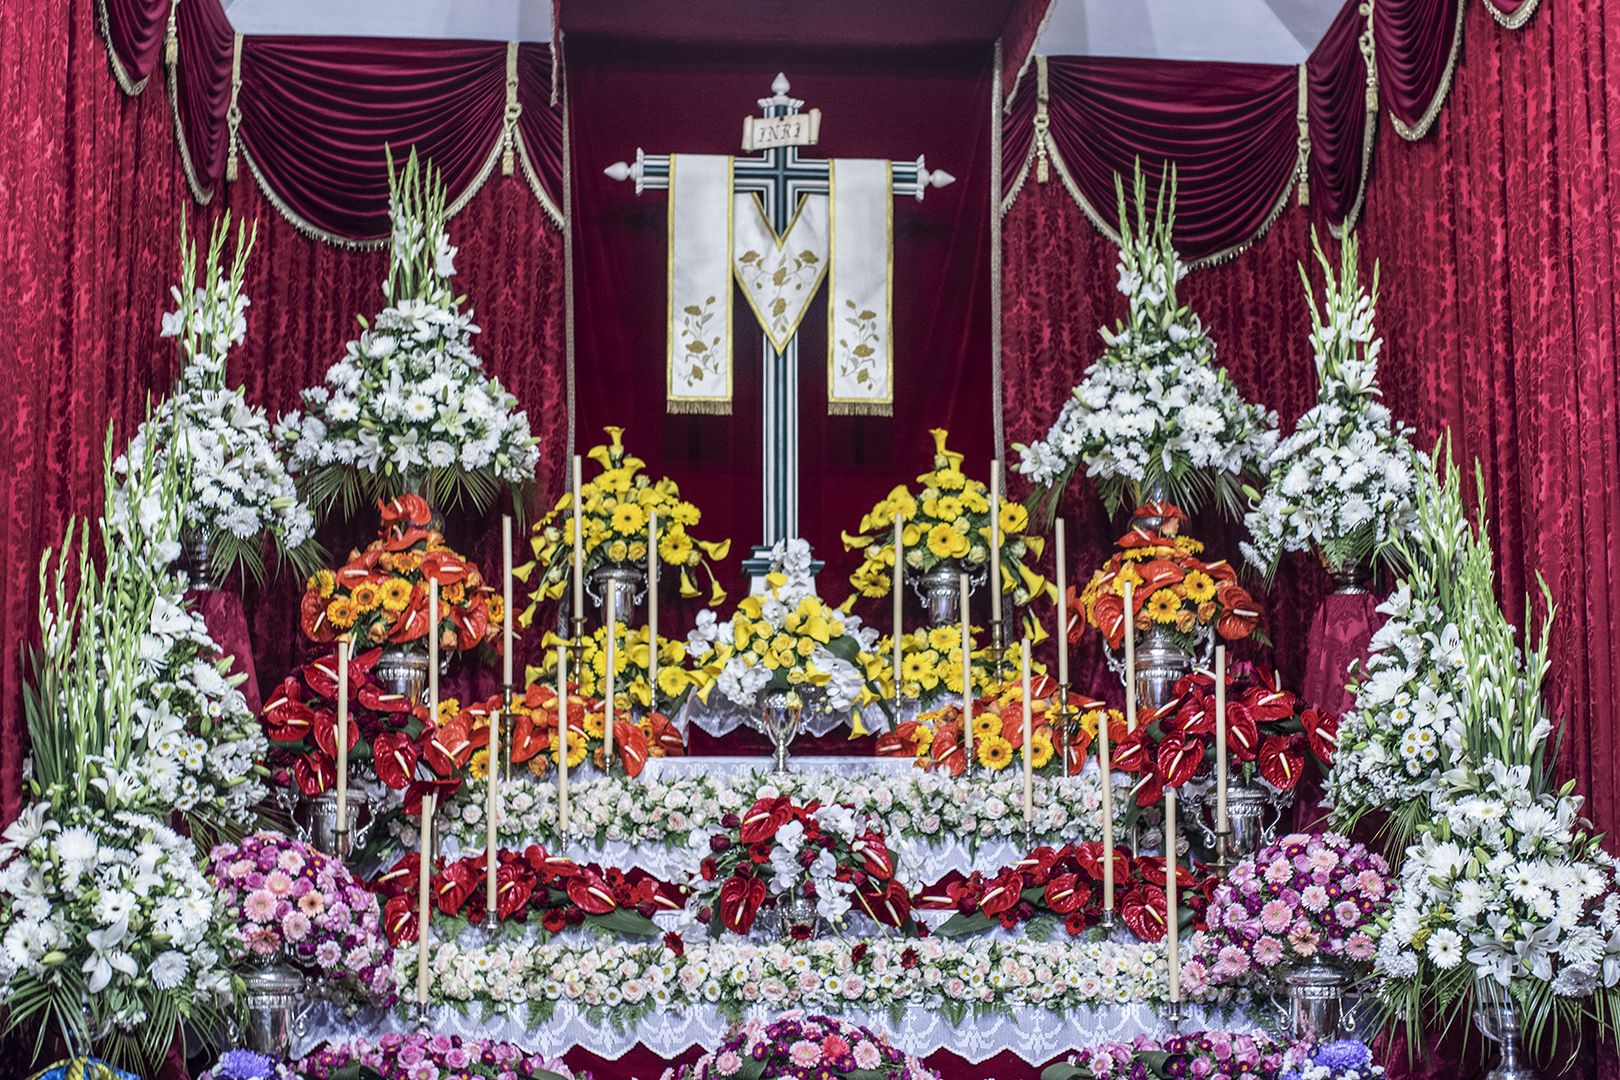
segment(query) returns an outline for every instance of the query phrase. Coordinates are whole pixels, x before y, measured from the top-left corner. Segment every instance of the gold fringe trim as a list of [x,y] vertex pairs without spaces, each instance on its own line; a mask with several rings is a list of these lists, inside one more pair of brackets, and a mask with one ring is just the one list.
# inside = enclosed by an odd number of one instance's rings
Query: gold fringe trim
[[[1037,58],[1037,50],[1039,42],[1049,25],[1059,0],[1047,0],[1047,6],[1038,26],[1035,36],[1031,43],[1030,49],[1013,78],[1011,85],[1007,87],[1001,96],[1003,110],[1010,109],[1011,103],[1017,92],[1024,74],[1029,68],[1031,60]],[[999,74],[1000,66],[998,61],[997,71]]]
[[234,183],[238,177],[239,129],[242,115],[239,105],[243,35],[236,32],[233,37],[233,48],[230,96],[226,117],[228,129],[228,144],[225,177],[226,183]]
[[1311,148],[1308,114],[1309,94],[1308,64],[1302,62],[1298,67],[1297,123],[1299,127],[1297,177],[1298,202],[1300,206],[1308,206],[1310,201],[1309,186],[1309,167]]
[[1526,24],[1539,6],[1540,0],[1527,0],[1515,11],[1511,14],[1505,13],[1489,0],[1482,0],[1486,8],[1499,25],[1510,30],[1518,30]]
[[1466,0],[1457,0],[1457,11],[1454,24],[1452,45],[1443,76],[1432,100],[1422,115],[1414,125],[1408,126],[1391,112],[1391,119],[1396,132],[1406,141],[1415,141],[1424,138],[1437,118],[1451,87],[1459,54],[1466,4]]
[[298,231],[311,238],[348,250],[377,250],[386,246],[389,238],[385,237],[377,240],[357,240],[341,236],[316,226],[291,209],[271,186],[251,153],[244,148],[242,154],[248,165],[249,170],[261,192],[281,217]]
[[514,160],[517,122],[522,110],[518,95],[518,42],[514,40],[507,43],[505,88],[506,94],[502,135],[501,171],[503,176],[513,176],[515,165]]
[[867,416],[893,417],[893,402],[862,403],[838,401],[828,403],[828,416],[849,416],[854,417]]
[[[110,30],[110,21],[105,0],[96,0],[96,18],[97,28],[104,44],[110,68],[119,87],[125,95],[133,97],[141,94],[149,81],[149,76],[138,80],[133,80],[112,46]],[[168,34],[172,35],[174,13],[171,5],[168,26]]]
[[[178,50],[172,61],[167,63],[167,89],[174,132],[187,185],[195,201],[200,205],[210,205],[213,195],[212,189],[204,190],[194,164],[185,133],[178,105]],[[171,8],[171,16],[178,9]]]
[[548,217],[560,230],[563,226],[564,220],[563,215],[556,203],[546,191],[522,134],[519,128],[516,134],[518,161],[528,186]]
[[[729,400],[713,399],[671,399],[666,400],[666,413],[678,415],[732,415],[732,404]],[[833,410],[830,404],[829,411]]]
[[1374,0],[1367,0],[1359,6],[1367,22],[1359,40],[1359,48],[1362,54],[1366,71],[1364,98],[1364,116],[1361,167],[1356,196],[1343,221],[1337,225],[1329,223],[1330,235],[1340,239],[1353,232],[1363,208],[1373,152],[1375,147],[1379,104],[1378,81],[1372,19]]

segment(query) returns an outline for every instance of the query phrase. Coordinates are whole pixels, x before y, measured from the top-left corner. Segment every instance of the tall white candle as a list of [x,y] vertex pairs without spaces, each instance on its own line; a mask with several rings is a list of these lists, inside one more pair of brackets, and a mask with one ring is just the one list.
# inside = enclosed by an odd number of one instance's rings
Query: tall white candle
[[1065,523],[1061,517],[1055,521],[1055,564],[1057,597],[1057,649],[1058,681],[1063,688],[1069,685],[1068,613],[1066,599],[1066,544]]
[[514,686],[514,625],[513,524],[511,515],[502,515],[503,573],[503,686],[508,689]]
[[337,666],[337,710],[335,759],[336,775],[336,804],[337,856],[341,860],[347,857],[349,823],[347,805],[348,775],[349,681],[350,637],[346,634],[338,637]]
[[558,771],[558,835],[565,838],[569,819],[569,793],[568,660],[568,648],[566,644],[559,644],[557,656],[557,686],[556,690]]
[[1179,928],[1177,886],[1177,852],[1176,797],[1174,788],[1167,788],[1165,792],[1165,891],[1167,898],[1167,926],[1166,933],[1168,962],[1168,1000],[1173,1003],[1180,1001]]
[[990,506],[991,528],[990,558],[991,566],[990,586],[993,622],[999,623],[1001,619],[1002,599],[1001,535],[999,519],[1001,498],[1001,461],[992,459],[990,478]]
[[1113,912],[1115,888],[1113,854],[1114,846],[1112,788],[1111,775],[1111,754],[1108,713],[1104,708],[1099,724],[1098,739],[1099,775],[1101,782],[1101,827],[1103,858],[1103,905],[1105,912]]
[[439,585],[436,579],[430,579],[428,612],[429,618],[429,716],[436,724],[439,714],[440,695],[439,674],[440,668],[439,657],[440,647],[439,638],[440,616]]
[[1023,809],[1026,823],[1032,823],[1034,814],[1032,749],[1032,720],[1030,640],[1027,636],[1022,640],[1021,658],[1022,700],[1023,796]]
[[418,896],[417,1002],[424,1005],[428,1002],[430,983],[429,945],[431,910],[430,901],[433,860],[432,830],[436,796],[430,792],[424,794],[421,802],[420,851]]
[[1216,826],[1217,832],[1225,832],[1228,827],[1228,742],[1226,696],[1226,647],[1222,644],[1215,646],[1215,683],[1216,777],[1217,785]]
[[656,702],[658,694],[659,672],[658,605],[659,559],[657,551],[658,535],[657,513],[649,512],[648,531],[647,577],[648,585],[648,624],[650,701],[649,708]]
[[575,619],[584,619],[584,568],[582,515],[582,458],[576,454],[572,459],[573,547],[573,573],[572,614]]
[[489,725],[490,752],[487,761],[487,783],[485,812],[486,834],[486,898],[488,917],[491,924],[498,919],[497,888],[497,845],[498,841],[497,820],[499,809],[499,768],[501,739],[502,711],[498,708],[491,711]]
[[1126,675],[1125,676],[1125,715],[1127,730],[1134,732],[1137,720],[1135,653],[1134,583],[1127,580],[1124,586],[1123,602],[1124,606],[1124,622],[1123,629]]
[[962,741],[965,757],[965,768],[970,771],[974,763],[972,722],[973,702],[971,661],[972,657],[972,643],[969,611],[970,581],[968,574],[962,572],[959,576],[959,607],[961,615],[962,681]]
[[892,577],[892,658],[894,689],[896,704],[904,696],[902,688],[903,647],[902,643],[904,562],[903,521],[900,515],[896,514],[893,525],[894,571]]
[[611,772],[613,767],[614,740],[615,684],[617,621],[617,590],[610,586],[607,590],[606,613],[607,618],[605,691],[603,699],[604,712],[603,763],[604,772]]

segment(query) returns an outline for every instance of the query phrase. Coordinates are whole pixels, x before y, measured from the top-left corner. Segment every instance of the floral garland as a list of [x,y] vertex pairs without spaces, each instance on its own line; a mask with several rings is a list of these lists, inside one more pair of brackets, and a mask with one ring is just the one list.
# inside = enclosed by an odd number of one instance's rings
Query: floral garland
[[[342,1080],[356,1075],[381,1080],[497,1080],[592,1080],[589,1073],[574,1073],[561,1061],[528,1054],[512,1043],[453,1035],[416,1033],[408,1035],[384,1034],[373,1038],[358,1038],[326,1044],[299,1060],[293,1067],[300,1080]],[[258,1080],[233,1076],[215,1080]]]
[[[587,925],[601,932],[636,937],[658,936],[650,917],[659,910],[679,910],[680,905],[668,899],[655,879],[635,871],[628,875],[612,869],[602,873],[532,845],[523,852],[497,851],[497,917],[502,925],[523,924],[538,926],[542,942],[570,926]],[[428,887],[439,914],[466,926],[488,924],[487,857],[480,853],[453,860],[437,860]],[[419,939],[418,890],[421,856],[411,851],[378,876],[372,887],[385,899],[382,922],[390,942],[397,945]]]
[[[433,942],[430,954],[430,1000],[482,1015],[487,1008],[525,1009],[530,1023],[548,1023],[559,1001],[577,1005],[598,1021],[625,1030],[652,1013],[710,1006],[735,1019],[757,1005],[835,1012],[853,1009],[898,1013],[915,1006],[939,1013],[953,1023],[1019,1006],[1035,1006],[1058,1013],[1080,1008],[1163,1002],[1168,989],[1164,955],[1156,946],[1105,941],[999,941],[987,938],[952,941],[933,937],[916,940],[884,937],[868,939],[831,938],[763,945],[726,938],[669,947],[599,942],[513,942],[465,946],[454,941]],[[395,977],[402,994],[415,985],[415,950],[409,950]]]
[[[1099,924],[1103,913],[1104,858],[1101,843],[1092,842],[1055,848],[1040,846],[1019,862],[988,876],[976,871],[964,879],[946,884],[939,892],[918,898],[919,907],[956,912],[934,931],[942,937],[956,937],[1027,924],[1026,932],[1037,939],[1049,935],[1056,923],[1071,937],[1078,937]],[[1124,849],[1113,850],[1117,907],[1123,923],[1141,942],[1162,942],[1167,932],[1166,864],[1164,858],[1131,855]],[[1203,870],[1177,864],[1178,925],[1201,929],[1209,895],[1218,879]]]
[[1360,286],[1357,276],[1357,245],[1354,236],[1344,238],[1337,277],[1313,231],[1313,245],[1325,278],[1325,297],[1320,312],[1306,282],[1313,320],[1311,340],[1319,383],[1318,402],[1300,418],[1293,433],[1270,452],[1267,487],[1253,495],[1243,523],[1252,540],[1239,546],[1248,562],[1270,575],[1285,551],[1315,550],[1329,572],[1349,573],[1376,555],[1387,563],[1393,554],[1386,542],[1411,525],[1415,454],[1409,442],[1412,428],[1394,421],[1381,401],[1375,373],[1383,339],[1374,337],[1373,323],[1377,299],[1377,267],[1370,292]]
[[1179,534],[1186,515],[1175,506],[1162,503],[1143,508],[1166,520],[1157,531],[1138,526],[1117,541],[1118,550],[1097,570],[1077,598],[1072,590],[1067,605],[1081,617],[1072,621],[1071,644],[1082,639],[1088,626],[1099,631],[1110,648],[1117,650],[1123,645],[1127,614],[1124,609],[1125,584],[1132,585],[1134,609],[1128,617],[1138,632],[1156,628],[1168,633],[1182,650],[1196,655],[1205,635],[1212,631],[1228,641],[1244,640],[1256,631],[1262,610],[1252,596],[1238,583],[1235,570],[1224,559],[1209,563],[1198,558],[1204,547],[1201,541]]
[[245,337],[248,299],[241,291],[245,264],[254,240],[242,227],[228,273],[221,262],[230,227],[228,214],[213,228],[199,283],[198,248],[183,228],[181,240],[182,280],[192,291],[170,287],[177,308],[162,318],[162,337],[177,339],[185,362],[174,391],[150,413],[113,467],[121,482],[154,462],[160,471],[165,460],[174,455],[188,481],[189,496],[183,503],[184,528],[205,538],[210,557],[209,573],[217,583],[239,569],[258,582],[265,576],[262,543],[267,534],[299,573],[308,573],[319,562],[320,550],[314,539],[314,520],[277,453],[263,408],[249,405],[242,389],[225,387],[227,353]]
[[311,503],[324,508],[339,500],[350,515],[363,500],[387,499],[414,490],[450,504],[467,498],[480,508],[490,504],[502,486],[514,487],[514,500],[532,482],[538,461],[537,440],[515,398],[483,370],[470,339],[479,330],[450,287],[456,252],[446,233],[447,207],[442,177],[431,165],[419,166],[415,149],[399,173],[389,159],[392,233],[389,274],[382,291],[387,305],[348,347],[345,355],[327,370],[322,385],[302,391],[303,409],[280,418],[274,432],[288,447],[291,465]]
[[[893,523],[900,519],[907,574],[925,574],[942,565],[955,565],[972,574],[983,574],[990,563],[991,528],[989,491],[983,482],[967,478],[962,470],[963,455],[946,449],[947,430],[931,429],[935,444],[934,469],[916,477],[921,491],[915,495],[904,485],[898,485],[863,518],[856,534],[842,533],[845,550],[862,550],[864,560],[849,579],[858,596],[873,598],[890,594],[895,560]],[[1044,536],[1025,534],[1029,515],[1019,504],[1003,499],[1000,510],[1002,581],[1009,585],[1013,605],[1023,606],[1048,589],[1045,579],[1026,565],[1026,558],[1039,559],[1044,549]]]
[[857,616],[838,613],[816,595],[809,546],[803,539],[780,541],[771,549],[766,592],[742,600],[730,620],[721,622],[711,608],[701,611],[688,640],[688,651],[696,666],[690,677],[698,697],[706,703],[715,687],[733,704],[752,708],[760,694],[768,690],[798,693],[803,699],[824,700],[831,713],[848,713],[875,697],[865,677],[865,658],[877,641],[877,631],[863,626]]
[[[740,814],[763,798],[789,797],[801,804],[845,805],[879,822],[890,843],[960,841],[974,848],[989,842],[1024,837],[1024,824],[1019,811],[1023,780],[1012,773],[966,783],[943,773],[919,771],[902,777],[824,776],[777,776],[764,772],[733,776],[688,776],[634,780],[616,776],[588,779],[571,787],[568,835],[557,836],[556,785],[517,774],[504,788],[498,831],[502,846],[521,846],[534,841],[561,848],[569,843],[625,842],[688,849],[696,845],[707,851],[709,831],[727,814]],[[1097,840],[1100,836],[1101,780],[1095,775],[1035,778],[1034,838],[1042,842]],[[468,849],[482,850],[485,840],[484,799],[470,788],[447,805],[440,829]],[[1116,777],[1114,805],[1125,814],[1129,781]],[[401,821],[394,825],[402,844],[416,846],[413,824]]]
[[709,851],[689,884],[699,923],[707,923],[711,934],[718,937],[722,930],[745,936],[768,901],[776,908],[787,930],[808,938],[814,919],[795,910],[799,901],[834,928],[841,928],[849,912],[856,907],[880,924],[914,931],[909,893],[895,878],[895,864],[882,832],[870,820],[860,821],[852,808],[836,804],[802,805],[785,796],[761,799],[742,814],[728,814],[721,820],[722,830],[709,838]]
[[[405,645],[424,640],[436,629],[442,650],[468,651],[498,638],[503,615],[502,598],[484,580],[477,566],[447,547],[442,534],[432,527],[433,514],[425,499],[412,493],[378,504],[381,522],[379,537],[337,571],[320,570],[308,580],[301,604],[300,620],[303,633],[315,643],[329,643],[346,633],[362,645]],[[430,581],[439,583],[440,621],[437,628],[429,627]]]
[[[113,1062],[132,1065],[161,1058],[179,1021],[204,1025],[223,1021],[231,1006],[231,978],[224,965],[212,889],[193,861],[193,844],[154,817],[82,807],[59,813],[43,802],[31,805],[6,829],[0,850],[0,992],[12,1024],[57,1025],[85,1045],[93,1032]],[[149,1024],[152,1016],[168,1017],[167,1027]]]
[[[677,570],[681,596],[692,599],[702,595],[692,580],[692,572],[702,568],[710,581],[710,605],[722,604],[727,596],[714,573],[710,560],[724,561],[729,555],[730,539],[714,542],[697,540],[686,531],[700,523],[701,513],[695,504],[682,498],[677,483],[666,477],[655,481],[642,472],[646,462],[629,454],[622,441],[623,427],[604,427],[611,443],[592,447],[586,455],[602,469],[596,477],[582,483],[580,497],[583,508],[580,524],[585,577],[605,565],[628,564],[639,569],[646,565],[649,515],[657,513],[660,571]],[[534,561],[516,571],[526,582],[537,568],[541,574],[533,589],[531,606],[520,615],[524,626],[529,625],[538,604],[563,598],[572,572],[574,524],[573,492],[567,490],[544,517],[535,524],[531,539]]]
[[828,1016],[789,1013],[768,1024],[756,1018],[731,1035],[717,1049],[690,1065],[665,1071],[662,1080],[748,1080],[765,1076],[786,1080],[941,1080],[939,1075],[897,1049],[871,1029]]
[[1111,515],[1122,505],[1137,506],[1153,497],[1166,498],[1194,510],[1208,497],[1234,512],[1238,509],[1242,475],[1263,473],[1277,438],[1277,414],[1244,400],[1225,369],[1215,363],[1215,347],[1198,318],[1177,300],[1176,287],[1186,271],[1171,242],[1176,187],[1173,178],[1148,220],[1146,180],[1138,169],[1135,179],[1135,227],[1127,211],[1123,181],[1116,177],[1121,231],[1118,289],[1129,299],[1128,319],[1102,335],[1108,347],[1075,389],[1045,437],[1028,446],[1020,445],[1020,472],[1033,482],[1031,504],[1050,514],[1075,471],[1083,464]]
[[1285,1070],[1309,1062],[1305,1048],[1292,1046],[1256,1029],[1253,1033],[1208,1031],[1178,1035],[1161,1041],[1142,1034],[1129,1043],[1107,1043],[1085,1050],[1043,1071],[1040,1080],[1180,1080],[1189,1076],[1205,1080],[1281,1080]]
[[1207,930],[1194,938],[1183,976],[1193,984],[1250,986],[1273,991],[1281,989],[1283,975],[1293,966],[1324,960],[1344,967],[1357,981],[1369,974],[1393,889],[1387,862],[1363,846],[1335,832],[1287,835],[1237,863],[1215,891],[1207,913]]
[[383,931],[377,899],[341,864],[302,842],[263,831],[246,837],[241,843],[216,847],[210,854],[208,878],[216,889],[221,913],[227,922],[226,939],[232,960],[262,963],[281,956],[319,979],[331,981],[385,1005],[392,1002],[394,988],[392,970],[393,950]]

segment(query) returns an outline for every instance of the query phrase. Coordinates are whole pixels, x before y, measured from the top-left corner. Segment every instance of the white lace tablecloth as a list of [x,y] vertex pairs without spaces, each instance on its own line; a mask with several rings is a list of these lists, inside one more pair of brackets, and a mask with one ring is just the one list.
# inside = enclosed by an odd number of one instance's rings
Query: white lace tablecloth
[[[944,1049],[973,1064],[1008,1051],[1036,1066],[1072,1051],[1105,1042],[1129,1040],[1140,1033],[1162,1038],[1172,1029],[1153,1004],[1134,1003],[1058,1013],[1033,1006],[1014,1006],[1009,1013],[967,1018],[958,1026],[926,1007],[909,1007],[896,1019],[886,1012],[849,1011],[843,1015],[882,1034],[903,1051],[923,1058]],[[659,1055],[671,1059],[694,1047],[711,1050],[721,1045],[733,1023],[711,1006],[649,1015],[629,1030],[620,1031],[563,1000],[549,1021],[531,1026],[521,1009],[510,1013],[494,1009],[435,1007],[427,1012],[428,1031],[510,1041],[537,1055],[560,1056],[576,1047],[614,1061],[639,1044]],[[396,1011],[365,1009],[351,1015],[327,1002],[317,1002],[302,1034],[295,1037],[294,1054],[301,1057],[325,1041],[392,1032],[404,1034],[418,1029],[414,1007],[403,1005]],[[1206,1023],[1204,1009],[1186,1007],[1181,1031],[1196,1031],[1213,1024],[1231,1029],[1250,1026],[1240,1012],[1211,1013]],[[761,1006],[746,1015],[769,1019],[780,1011]]]
[[[692,775],[715,776],[739,776],[770,772],[772,765],[771,758],[759,756],[717,756],[706,756],[649,758],[641,774],[642,778],[668,780]],[[789,767],[790,772],[809,776],[830,774],[842,776],[908,776],[917,774],[915,759],[898,757],[809,755],[791,757]]]

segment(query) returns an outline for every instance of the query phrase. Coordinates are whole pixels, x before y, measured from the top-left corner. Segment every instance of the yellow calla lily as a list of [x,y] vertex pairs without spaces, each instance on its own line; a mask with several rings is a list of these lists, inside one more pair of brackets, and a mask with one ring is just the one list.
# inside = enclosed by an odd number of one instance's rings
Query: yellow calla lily
[[1043,535],[1029,535],[1024,538],[1027,547],[1034,557],[1039,558],[1043,556],[1046,544],[1046,537]]
[[841,531],[840,536],[846,550],[858,550],[867,548],[873,543],[874,537],[867,535],[853,535],[845,531]]
[[694,585],[687,570],[683,567],[680,572],[680,586],[679,595],[684,598],[695,598],[701,595],[700,591]]
[[864,723],[860,710],[852,710],[849,740],[854,740],[866,736],[869,732]]
[[512,574],[515,579],[522,582],[527,583],[532,575],[537,564],[533,561],[513,567]]
[[731,544],[730,538],[719,542],[701,541],[697,542],[698,547],[710,558],[717,561],[722,561],[728,558]]
[[712,589],[709,604],[710,607],[717,607],[724,603],[727,594],[716,579],[711,578]]

